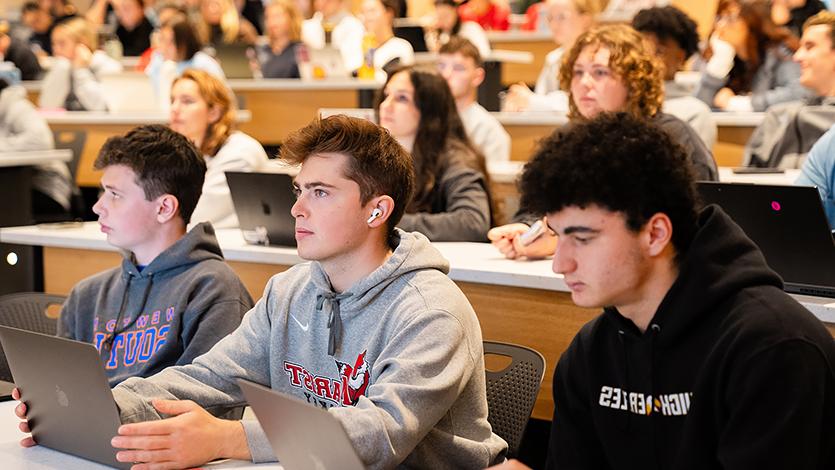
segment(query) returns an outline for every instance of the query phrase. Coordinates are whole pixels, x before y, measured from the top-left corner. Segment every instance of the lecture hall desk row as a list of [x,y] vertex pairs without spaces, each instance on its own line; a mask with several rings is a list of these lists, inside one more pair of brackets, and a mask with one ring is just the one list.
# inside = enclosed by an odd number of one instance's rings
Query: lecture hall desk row
[[[550,260],[520,262],[504,259],[491,245],[484,243],[436,243],[435,245],[450,262],[450,276],[468,297],[478,315],[484,339],[527,345],[541,352],[547,361],[546,375],[533,412],[535,418],[550,420],[553,414],[552,379],[555,363],[581,326],[596,316],[600,310],[576,307],[562,278],[552,273]],[[95,273],[119,265],[120,255],[106,241],[97,223],[87,223],[77,227],[60,229],[36,227],[0,228],[0,242],[43,246],[45,292],[66,295],[79,280]],[[252,246],[245,244],[238,229],[220,229],[216,232],[224,255],[254,298],[260,298],[268,278],[301,261],[294,248]],[[835,335],[835,304],[832,299],[798,297]]]

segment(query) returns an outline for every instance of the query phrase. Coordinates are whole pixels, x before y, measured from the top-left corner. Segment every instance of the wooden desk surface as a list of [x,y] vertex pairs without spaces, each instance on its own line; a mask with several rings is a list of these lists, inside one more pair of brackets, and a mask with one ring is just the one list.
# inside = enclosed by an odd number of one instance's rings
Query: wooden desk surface
[[5,152],[0,149],[0,167],[26,166],[35,165],[56,161],[63,162],[68,162],[72,160],[72,152],[69,150],[51,150],[23,151]]
[[[451,268],[449,275],[468,297],[479,318],[484,339],[528,345],[542,353],[547,362],[546,375],[533,412],[534,417],[550,420],[553,414],[552,379],[555,364],[581,326],[596,316],[600,310],[580,308],[574,305],[561,277],[552,273],[549,260],[522,262],[503,259],[488,243],[436,243],[435,245],[450,262]],[[49,229],[37,227],[0,228],[0,242],[45,246],[43,256],[46,292],[66,295],[75,283],[91,274],[120,265],[120,255],[108,244],[95,223],[88,223],[76,229]],[[225,257],[255,298],[260,297],[269,277],[301,261],[293,248],[249,246],[245,244],[238,230],[228,229],[216,232]],[[835,324],[835,303],[830,299],[804,297],[798,299],[823,321]],[[829,325],[830,331],[835,332],[835,326]]]
[[523,82],[531,85],[535,84],[544,63],[546,55],[557,47],[550,33],[511,31],[488,31],[487,36],[493,49],[524,51],[533,54],[533,60],[528,64],[514,63],[503,64],[501,81],[503,85],[508,86],[515,83]]
[[[537,141],[553,132],[555,128],[567,122],[564,116],[553,113],[528,112],[530,113],[492,113],[505,128],[511,137],[511,161],[528,161]],[[733,167],[741,164],[745,145],[756,127],[762,120],[765,113],[726,113],[719,112],[711,114],[717,125],[718,134],[716,144],[712,150],[717,165]]]
[[[89,112],[80,111],[76,112],[42,112],[53,133],[82,131],[86,133],[86,140],[78,164],[76,179],[78,185],[84,187],[98,187],[102,172],[93,169],[93,164],[101,147],[109,137],[125,133],[138,125],[155,124],[167,125],[169,118],[167,113],[123,113]],[[237,122],[243,124],[251,120],[252,116],[251,112],[247,110],[238,110],[237,115]]]

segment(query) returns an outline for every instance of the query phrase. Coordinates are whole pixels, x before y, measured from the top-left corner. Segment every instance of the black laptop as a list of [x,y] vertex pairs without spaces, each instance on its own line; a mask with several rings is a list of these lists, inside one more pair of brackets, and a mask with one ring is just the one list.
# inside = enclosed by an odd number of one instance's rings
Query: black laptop
[[295,247],[295,221],[290,212],[296,198],[293,189],[293,180],[290,175],[278,173],[261,173],[225,172],[234,206],[244,238],[248,244]]
[[736,183],[698,182],[698,189],[704,204],[718,204],[746,233],[761,249],[769,265],[783,278],[786,292],[835,298],[835,244],[816,188],[807,186],[782,186]]

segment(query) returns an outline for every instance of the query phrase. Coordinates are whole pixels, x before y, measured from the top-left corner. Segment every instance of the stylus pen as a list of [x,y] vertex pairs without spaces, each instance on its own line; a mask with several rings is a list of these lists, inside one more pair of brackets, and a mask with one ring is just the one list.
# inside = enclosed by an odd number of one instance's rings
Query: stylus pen
[[545,233],[546,227],[542,220],[540,219],[533,224],[527,231],[519,236],[519,239],[523,246],[529,245],[539,238],[539,237]]

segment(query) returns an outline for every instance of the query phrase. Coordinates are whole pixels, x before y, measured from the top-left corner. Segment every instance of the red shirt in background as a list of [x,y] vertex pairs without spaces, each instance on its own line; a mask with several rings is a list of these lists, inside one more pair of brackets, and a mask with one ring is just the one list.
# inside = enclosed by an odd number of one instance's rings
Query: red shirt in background
[[486,11],[479,15],[475,11],[471,3],[466,3],[458,8],[458,14],[461,22],[470,21],[476,22],[485,30],[509,30],[509,10],[499,6],[491,2]]

